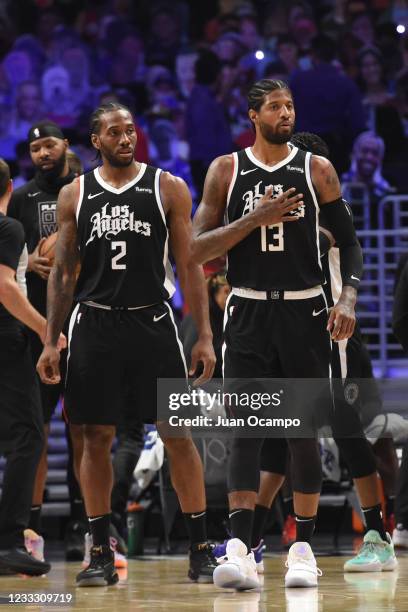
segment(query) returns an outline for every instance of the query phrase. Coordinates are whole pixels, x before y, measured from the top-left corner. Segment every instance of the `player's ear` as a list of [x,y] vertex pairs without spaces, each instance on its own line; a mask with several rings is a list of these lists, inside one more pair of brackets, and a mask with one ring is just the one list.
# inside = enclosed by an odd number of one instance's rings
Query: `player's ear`
[[257,113],[255,110],[251,109],[248,111],[248,115],[252,123],[255,125],[257,121]]
[[13,192],[14,186],[13,188],[13,183],[12,179],[10,179],[7,187],[7,193],[11,195],[11,193]]
[[94,148],[98,150],[100,149],[100,142],[99,137],[98,135],[93,133],[92,135],[91,133],[91,141]]
[[69,143],[68,139],[64,139],[63,141],[65,146],[66,151],[69,147]]

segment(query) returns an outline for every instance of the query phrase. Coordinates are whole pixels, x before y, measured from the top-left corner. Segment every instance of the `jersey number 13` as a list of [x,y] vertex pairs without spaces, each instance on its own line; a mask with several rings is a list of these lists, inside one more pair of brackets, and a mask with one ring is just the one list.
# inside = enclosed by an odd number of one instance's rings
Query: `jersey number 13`
[[283,223],[278,223],[278,224],[266,226],[261,226],[261,252],[282,251],[284,250],[284,242]]

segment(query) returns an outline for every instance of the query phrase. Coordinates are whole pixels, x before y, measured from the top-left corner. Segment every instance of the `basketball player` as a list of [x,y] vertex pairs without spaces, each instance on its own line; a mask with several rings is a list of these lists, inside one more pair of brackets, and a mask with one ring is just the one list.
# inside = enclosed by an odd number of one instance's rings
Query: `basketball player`
[[[72,182],[76,175],[70,170],[67,158],[68,142],[58,125],[48,120],[33,124],[28,134],[28,143],[31,159],[35,169],[35,177],[14,192],[9,205],[8,215],[20,221],[24,228],[28,251],[27,284],[28,299],[42,315],[46,315],[46,289],[48,276],[51,268],[49,259],[39,255],[40,244],[49,236],[57,230],[56,215],[56,205],[58,194],[63,186]],[[41,530],[41,509],[47,475],[47,456],[48,438],[51,418],[63,390],[62,384],[51,387],[40,382],[41,401],[43,414],[45,441],[35,480],[29,530],[26,535],[26,545],[38,559],[44,558],[44,539],[38,535]],[[67,527],[66,536],[66,555],[68,560],[83,559],[83,541],[85,530],[82,526],[85,518],[80,489],[71,469],[72,459],[71,446],[69,445],[68,481],[71,507],[71,520]],[[44,347],[36,334],[29,331],[33,361],[35,366]],[[61,362],[65,368],[66,352],[62,352]]]
[[[46,321],[30,303],[16,281],[16,274],[25,244],[23,227],[19,221],[5,217],[12,190],[8,165],[0,158],[0,452],[6,456],[0,505],[0,573],[21,573],[31,575],[40,575],[50,571],[50,564],[32,557],[24,547],[24,531],[28,525],[35,475],[44,442],[38,381],[32,362],[28,340],[23,323],[39,336],[40,340],[45,338]],[[65,338],[60,338],[60,347],[64,345]]]
[[[202,267],[191,262],[191,198],[184,182],[168,173],[133,160],[137,137],[131,112],[119,103],[108,103],[97,108],[91,117],[91,139],[102,160],[101,167],[80,177],[61,191],[58,202],[58,237],[56,259],[49,279],[47,315],[48,323],[46,346],[37,366],[43,382],[54,384],[60,381],[56,339],[70,308],[74,292],[76,264],[80,257],[81,269],[75,291],[76,306],[70,319],[68,369],[66,383],[65,406],[69,421],[83,427],[84,447],[80,470],[80,479],[93,540],[90,565],[76,577],[78,586],[114,584],[118,579],[109,545],[110,501],[112,483],[111,445],[121,412],[122,389],[127,385],[132,393],[135,410],[148,422],[156,421],[156,380],[160,377],[186,378],[185,362],[172,311],[167,301],[175,291],[167,252],[171,247],[181,285],[197,324],[199,338],[194,348],[190,373],[195,373],[198,362],[202,362],[204,369],[197,383],[211,378],[215,363],[208,313],[208,303]],[[210,582],[216,563],[206,539],[205,498],[202,465],[194,443],[186,431],[185,437],[170,438],[159,422],[158,427],[167,449],[173,486],[177,492],[190,536],[190,579]]]
[[[397,564],[390,536],[385,531],[382,516],[375,456],[372,448],[365,436],[361,421],[361,396],[364,392],[364,386],[352,404],[345,400],[350,385],[359,385],[360,380],[365,376],[363,369],[364,363],[370,357],[362,342],[361,332],[357,322],[352,338],[332,344],[332,367],[334,394],[334,410],[330,423],[334,438],[346,462],[355,484],[366,525],[366,533],[363,545],[356,556],[345,563],[344,570],[353,572],[392,570],[396,568]],[[270,507],[285,478],[287,447],[286,441],[279,441],[269,438],[264,441],[261,460],[261,483],[258,501],[256,506],[252,538],[252,547],[258,567],[260,562],[256,552],[262,549],[260,542]],[[320,238],[321,260],[326,281],[323,286],[328,304],[330,308],[336,303],[340,294],[342,282],[338,249],[335,245],[327,244],[326,229],[320,228],[324,233]],[[317,135],[310,133],[297,133],[291,139],[292,145],[328,159],[329,151],[325,142]]]
[[[341,199],[339,180],[333,167],[329,161],[304,152],[288,144],[293,133],[295,114],[292,96],[287,84],[278,80],[260,80],[250,90],[248,96],[249,117],[255,129],[256,138],[254,146],[233,154],[217,158],[209,168],[202,201],[195,216],[193,254],[195,261],[202,263],[228,252],[228,280],[233,289],[226,309],[224,378],[266,378],[271,377],[328,378],[331,351],[330,340],[339,341],[352,336],[355,322],[354,307],[362,266],[362,257],[351,219]],[[254,558],[250,551],[253,515],[259,484],[259,456],[263,440],[238,437],[237,432],[232,444],[229,471],[229,490],[230,522],[233,538],[227,545],[227,562],[214,570],[214,583],[221,587],[252,588],[259,585]],[[285,586],[316,586],[319,571],[309,543],[314,529],[321,484],[321,464],[317,439],[287,439],[292,459],[292,475],[298,540],[289,550]],[[341,296],[328,317],[322,289],[323,276],[320,261],[318,230],[318,215],[334,236],[339,247],[343,285]],[[224,214],[229,222],[222,226]]]

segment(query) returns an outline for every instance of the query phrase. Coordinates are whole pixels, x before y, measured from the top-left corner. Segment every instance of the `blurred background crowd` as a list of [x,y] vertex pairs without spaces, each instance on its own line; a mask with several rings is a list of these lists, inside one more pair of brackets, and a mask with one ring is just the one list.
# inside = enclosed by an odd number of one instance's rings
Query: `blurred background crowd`
[[[208,0],[201,2],[186,0],[4,0],[0,4],[0,156],[10,162],[17,187],[34,172],[26,144],[27,129],[38,119],[49,118],[60,125],[87,171],[96,163],[89,139],[89,114],[101,102],[117,99],[134,110],[139,130],[138,159],[160,166],[187,180],[196,205],[208,165],[216,156],[251,145],[253,138],[247,115],[246,93],[250,84],[260,77],[281,78],[289,82],[295,97],[298,131],[312,131],[322,136],[330,146],[332,159],[339,173],[369,183],[374,200],[390,192],[408,192],[408,173],[404,169],[407,153],[408,119],[408,39],[403,4],[386,0]],[[356,139],[362,132],[370,132],[360,140]]]

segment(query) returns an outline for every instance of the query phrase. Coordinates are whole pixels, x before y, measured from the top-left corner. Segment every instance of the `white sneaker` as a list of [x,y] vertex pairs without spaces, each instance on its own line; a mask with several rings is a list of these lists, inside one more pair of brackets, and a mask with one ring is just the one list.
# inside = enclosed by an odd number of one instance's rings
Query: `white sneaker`
[[213,575],[213,580],[215,585],[221,588],[233,588],[239,590],[244,590],[258,588],[260,587],[260,582],[258,577],[256,563],[252,551],[248,555],[246,545],[236,537],[228,541],[226,549],[226,554],[227,560],[221,565],[215,568]]
[[[114,564],[115,568],[127,568],[128,564],[127,558],[123,555],[117,551],[117,541],[114,537],[110,536],[110,547],[114,554]],[[86,533],[85,535],[84,558],[82,564],[84,568],[88,567],[90,563],[90,551],[93,544],[92,537],[90,533]]]
[[27,552],[31,554],[34,559],[44,562],[44,540],[42,536],[41,536],[31,529],[25,529],[24,532],[24,542]]
[[285,565],[288,569],[285,578],[285,587],[317,587],[317,577],[322,575],[321,569],[317,568],[315,557],[309,544],[305,542],[295,542],[289,549],[287,560]]
[[392,536],[392,540],[395,547],[402,548],[408,548],[408,529],[404,529],[404,525],[398,523],[393,532]]

